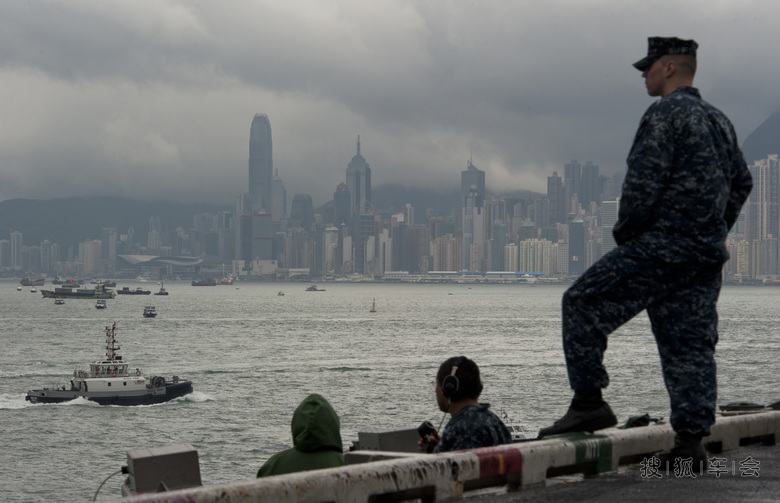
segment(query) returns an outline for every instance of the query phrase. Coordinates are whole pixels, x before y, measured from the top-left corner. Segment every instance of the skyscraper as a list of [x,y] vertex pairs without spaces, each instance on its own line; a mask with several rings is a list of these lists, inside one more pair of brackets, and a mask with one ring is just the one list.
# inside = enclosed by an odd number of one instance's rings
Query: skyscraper
[[553,225],[557,223],[566,223],[567,219],[566,208],[566,198],[562,180],[559,176],[557,172],[553,172],[552,176],[548,177],[547,192],[547,197],[549,201],[549,224]]
[[255,212],[262,209],[268,214],[272,214],[272,189],[273,173],[272,140],[270,123],[267,114],[256,114],[253,119],[250,130],[249,155],[249,180],[250,212]]
[[605,201],[601,202],[602,234],[602,256],[617,247],[613,234],[613,228],[618,219],[620,201],[620,197],[613,200]]
[[357,152],[348,165],[346,172],[346,182],[350,197],[351,214],[356,215],[361,205],[365,202],[371,203],[371,170],[365,159],[361,154],[360,143],[360,137],[358,134],[357,141]]
[[573,195],[579,195],[578,199],[581,200],[581,181],[582,171],[580,163],[576,159],[564,165],[564,184],[566,193],[567,205],[567,213],[574,213],[577,208],[572,208],[570,204]]
[[588,207],[592,201],[601,202],[600,192],[601,194],[600,185],[599,166],[588,160],[582,167],[581,178],[581,186],[579,196],[579,201],[583,207]]
[[755,161],[750,171],[754,181],[754,187],[745,205],[745,210],[748,227],[747,241],[772,239],[780,237],[780,188],[780,162],[777,155],[770,155],[765,159]]
[[23,233],[18,231],[12,231],[10,234],[10,247],[11,267],[17,270],[21,270],[23,265]]
[[334,222],[336,225],[347,224],[350,222],[351,212],[350,204],[351,204],[350,197],[350,193],[346,184],[341,182],[337,187],[336,191],[334,195],[335,217]]
[[300,227],[308,231],[311,231],[312,224],[314,223],[314,214],[312,198],[310,194],[295,194],[292,201],[290,217],[290,225],[293,227]]
[[470,158],[467,164],[467,169],[461,172],[461,203],[462,207],[466,207],[466,201],[472,194],[472,186],[476,190],[475,197],[474,206],[480,208],[484,207],[485,193],[485,172],[478,169],[472,162]]
[[271,209],[272,219],[274,223],[278,223],[281,219],[286,218],[287,204],[287,194],[286,189],[281,179],[278,175],[278,170],[275,170],[272,182],[272,207]]

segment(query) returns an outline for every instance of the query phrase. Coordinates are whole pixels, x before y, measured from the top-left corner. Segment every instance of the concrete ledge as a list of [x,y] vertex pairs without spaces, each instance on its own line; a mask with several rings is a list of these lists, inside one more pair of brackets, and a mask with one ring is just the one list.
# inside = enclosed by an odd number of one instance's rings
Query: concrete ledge
[[[542,483],[549,477],[565,473],[594,474],[617,469],[618,465],[638,462],[658,451],[670,448],[674,442],[674,433],[669,425],[653,425],[623,430],[613,428],[592,434],[582,433],[558,436],[538,441],[523,442],[494,447],[433,455],[370,451],[347,452],[348,465],[338,468],[241,481],[164,493],[144,494],[122,499],[124,503],[143,502],[198,502],[229,502],[238,503],[264,501],[281,502],[346,502],[423,500],[463,499],[471,490],[492,486],[501,491],[516,489],[520,486]],[[774,444],[780,435],[780,411],[763,411],[759,413],[735,416],[718,416],[711,433],[704,441],[711,455],[752,443]]]

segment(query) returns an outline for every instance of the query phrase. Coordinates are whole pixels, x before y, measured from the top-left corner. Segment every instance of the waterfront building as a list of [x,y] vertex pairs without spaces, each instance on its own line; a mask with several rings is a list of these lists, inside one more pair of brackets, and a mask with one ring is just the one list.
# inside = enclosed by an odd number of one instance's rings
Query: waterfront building
[[82,271],[84,274],[89,275],[96,273],[101,273],[102,249],[102,244],[101,240],[94,239],[96,240],[87,240],[81,243],[79,247],[79,255],[81,259]]
[[240,222],[240,235],[239,260],[243,260],[247,267],[251,267],[256,260],[267,261],[273,260],[273,224],[271,215],[263,212],[241,215]]
[[518,271],[519,249],[518,245],[516,243],[512,243],[504,246],[504,266],[503,270],[508,271]]
[[376,273],[382,275],[386,272],[392,270],[392,259],[393,241],[390,230],[385,228],[380,231],[377,237],[378,238],[376,259],[377,263],[376,269],[377,267]]
[[339,272],[341,264],[339,252],[339,228],[331,226],[323,230],[323,244],[322,248],[323,256],[323,272],[328,275],[331,275]]
[[492,228],[490,243],[491,243],[491,266],[490,271],[509,270],[505,268],[505,247],[507,244],[507,225],[499,221],[494,221]]
[[481,271],[481,262],[473,263],[471,261],[473,244],[481,246],[485,239],[484,234],[484,208],[478,205],[478,186],[472,185],[469,197],[467,197],[462,211],[463,247],[463,263],[461,269],[467,271]]
[[777,155],[772,154],[765,159],[755,161],[751,169],[754,185],[753,189],[746,203],[747,234],[745,238],[749,241],[780,237],[780,163]]
[[433,271],[458,271],[461,263],[461,239],[449,235],[436,238],[433,243]]
[[[355,231],[353,235],[353,244],[354,248],[353,259],[353,272],[360,274],[368,274],[366,266],[367,248],[377,243],[373,240],[368,240],[378,234],[378,225],[375,216],[373,207],[365,199],[360,206],[356,220]],[[376,250],[368,250],[369,256],[373,257]]]

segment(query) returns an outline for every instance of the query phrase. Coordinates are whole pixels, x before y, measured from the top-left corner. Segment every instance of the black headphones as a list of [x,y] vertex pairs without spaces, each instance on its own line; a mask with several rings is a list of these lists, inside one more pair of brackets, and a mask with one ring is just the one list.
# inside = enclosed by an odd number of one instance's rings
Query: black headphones
[[453,364],[451,374],[445,377],[441,385],[443,395],[450,400],[453,400],[459,389],[459,380],[455,373],[462,364],[466,357],[460,356]]

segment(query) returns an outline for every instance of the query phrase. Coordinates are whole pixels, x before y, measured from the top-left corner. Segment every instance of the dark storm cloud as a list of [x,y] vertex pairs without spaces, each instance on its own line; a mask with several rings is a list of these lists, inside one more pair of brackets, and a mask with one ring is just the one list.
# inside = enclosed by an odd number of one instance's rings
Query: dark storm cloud
[[774,2],[653,2],[597,0],[537,2],[405,0],[256,2],[113,1],[77,0],[40,2],[4,2],[0,10],[0,199],[101,193],[143,198],[195,198],[229,202],[246,188],[249,127],[254,113],[268,113],[273,131],[275,166],[290,193],[312,193],[316,205],[325,202],[342,180],[360,133],[363,153],[372,167],[374,184],[389,182],[441,187],[456,185],[469,157],[485,172],[488,188],[545,190],[546,177],[572,159],[592,160],[606,173],[621,169],[640,115],[652,100],[646,96],[642,79],[630,65],[645,54],[647,35],[678,35],[700,41],[698,84],[705,97],[729,113],[743,139],[780,105],[776,92],[777,70],[770,62],[777,7]]

